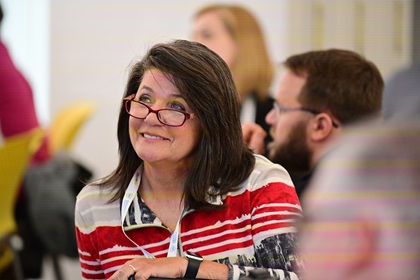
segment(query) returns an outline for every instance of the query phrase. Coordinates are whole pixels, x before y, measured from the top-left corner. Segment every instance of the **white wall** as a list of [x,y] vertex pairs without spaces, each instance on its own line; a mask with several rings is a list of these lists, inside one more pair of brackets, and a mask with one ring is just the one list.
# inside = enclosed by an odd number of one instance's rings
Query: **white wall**
[[334,47],[350,49],[362,54],[375,63],[385,78],[397,70],[410,64],[412,59],[411,51],[412,45],[412,0],[310,0],[292,0],[290,6],[289,37],[285,37],[290,49],[298,53],[314,49],[322,49]]
[[48,124],[50,115],[48,98],[49,88],[49,0],[0,0],[4,14],[4,17],[1,30],[1,38],[8,47],[16,65],[23,73],[31,84],[35,95],[35,102],[39,119],[42,124]]

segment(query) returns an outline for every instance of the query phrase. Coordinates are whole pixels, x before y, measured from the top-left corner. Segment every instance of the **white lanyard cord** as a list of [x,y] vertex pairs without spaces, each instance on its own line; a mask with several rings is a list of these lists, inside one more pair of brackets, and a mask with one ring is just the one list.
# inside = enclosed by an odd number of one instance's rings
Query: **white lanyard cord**
[[[122,231],[127,238],[141,250],[145,257],[150,258],[154,258],[154,256],[140,246],[130,238],[129,238],[124,229],[124,221],[126,217],[129,207],[134,199],[137,195],[137,192],[140,184],[142,171],[142,164],[136,171],[129,184],[125,192],[122,203],[121,212],[121,225]],[[173,257],[177,256],[177,251],[179,236],[181,219],[185,211],[182,211],[174,231],[171,236],[170,241],[167,257]]]

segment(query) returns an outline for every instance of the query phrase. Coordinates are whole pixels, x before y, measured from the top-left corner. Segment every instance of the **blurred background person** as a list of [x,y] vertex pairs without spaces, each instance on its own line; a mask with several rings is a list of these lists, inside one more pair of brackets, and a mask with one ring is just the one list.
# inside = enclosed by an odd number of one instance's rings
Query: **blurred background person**
[[[265,120],[265,116],[272,109],[273,100],[270,96],[270,88],[273,82],[274,68],[269,55],[264,36],[263,31],[255,16],[247,9],[239,5],[219,4],[205,6],[197,11],[194,17],[192,39],[203,44],[221,56],[228,65],[232,73],[242,103],[241,118],[242,123],[249,122],[256,123],[263,127],[266,133],[263,137],[268,134],[269,128]],[[265,138],[265,144],[271,140],[269,136]],[[264,152],[259,149],[254,151],[261,153]]]
[[[0,119],[0,142],[11,136],[29,131],[40,126],[38,120],[31,87],[27,80],[22,74],[20,70],[16,67],[6,45],[2,40],[0,32]],[[34,163],[38,162],[42,162],[49,158],[47,139],[46,137],[39,151],[34,156]],[[0,2],[0,31],[4,14]]]
[[[19,69],[15,65],[4,42],[2,41],[0,35],[0,143],[9,137],[29,131],[40,126],[35,108],[32,90],[30,85]],[[29,217],[28,202],[22,187],[16,202],[16,218],[19,229],[19,233],[25,244],[20,254],[21,261],[25,277],[34,278],[38,278],[41,276],[43,255],[45,250],[41,242],[38,237],[34,232],[34,227]],[[46,162],[50,159],[50,155],[48,147],[48,139],[46,136],[40,148],[34,155],[31,164],[33,166],[42,164]],[[3,18],[3,10],[0,2],[0,28]]]
[[[311,51],[305,53],[289,56],[283,64],[286,69],[282,76],[276,93],[274,107],[266,117],[266,121],[270,125],[273,141],[268,145],[269,157],[272,161],[280,164],[288,170],[292,177],[298,196],[302,195],[318,163],[333,146],[338,136],[342,133],[343,127],[372,116],[379,116],[381,112],[382,93],[384,85],[382,77],[377,67],[371,62],[353,51],[336,49],[329,50]],[[243,126],[244,135],[251,134],[262,129],[255,125]],[[258,133],[252,137],[259,137]]]

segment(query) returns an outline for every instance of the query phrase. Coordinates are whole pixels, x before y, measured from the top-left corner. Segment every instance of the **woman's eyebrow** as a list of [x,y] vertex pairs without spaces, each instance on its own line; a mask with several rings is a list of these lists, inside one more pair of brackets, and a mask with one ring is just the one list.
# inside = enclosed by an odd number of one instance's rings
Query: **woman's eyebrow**
[[144,85],[139,88],[143,90],[144,89],[149,91],[154,92],[154,91],[151,87]]
[[[153,90],[154,89],[146,85],[144,85],[139,88],[142,90],[146,90],[151,92],[152,93],[156,92]],[[183,96],[179,93],[169,93],[169,96],[173,98],[183,98]]]

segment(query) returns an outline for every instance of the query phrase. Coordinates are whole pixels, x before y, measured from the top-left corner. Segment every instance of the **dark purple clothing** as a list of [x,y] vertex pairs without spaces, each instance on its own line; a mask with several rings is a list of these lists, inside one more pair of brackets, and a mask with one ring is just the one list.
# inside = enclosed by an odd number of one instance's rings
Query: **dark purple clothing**
[[[28,131],[39,126],[34,104],[33,95],[30,85],[20,71],[15,66],[5,45],[0,40],[0,134],[0,138],[6,139],[11,136]],[[46,138],[41,147],[34,156],[33,162],[38,163],[45,162],[49,157],[47,142]]]

